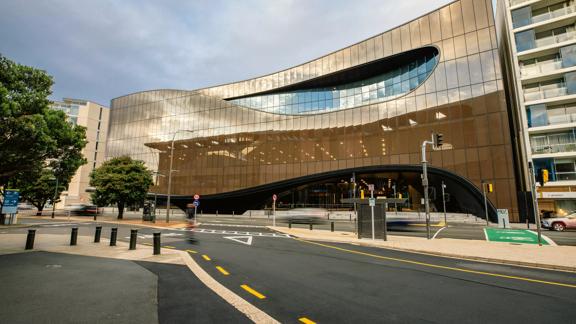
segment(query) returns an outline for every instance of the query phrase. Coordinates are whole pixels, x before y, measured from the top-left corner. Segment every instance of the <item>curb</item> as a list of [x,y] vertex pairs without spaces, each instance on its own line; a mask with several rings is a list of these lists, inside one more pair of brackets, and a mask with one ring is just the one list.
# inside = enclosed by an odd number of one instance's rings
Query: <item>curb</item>
[[272,317],[247,301],[220,283],[208,274],[205,270],[201,268],[187,252],[179,251],[184,262],[189,269],[204,285],[226,301],[228,303],[246,316],[255,323],[281,323]]
[[285,234],[305,240],[324,242],[349,244],[353,245],[399,251],[436,256],[457,259],[497,264],[512,265],[531,268],[543,269],[576,273],[576,267],[564,266],[560,265],[542,264],[530,262],[517,261],[501,259],[481,257],[471,256],[449,253],[402,248],[376,245],[361,241],[355,242],[334,239],[318,238],[313,238],[305,237],[279,231],[277,231]]

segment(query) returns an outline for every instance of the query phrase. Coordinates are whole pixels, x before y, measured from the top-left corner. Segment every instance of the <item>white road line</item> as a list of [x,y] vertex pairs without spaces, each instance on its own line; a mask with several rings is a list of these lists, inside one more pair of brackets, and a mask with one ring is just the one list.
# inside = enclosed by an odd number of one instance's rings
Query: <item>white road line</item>
[[[557,246],[557,245],[553,240],[546,236],[542,234],[541,236],[549,245],[553,246]],[[527,231],[530,232],[536,235],[537,237],[538,233],[537,232],[530,230]]]
[[[208,234],[231,235],[238,235],[257,236],[262,237],[285,238],[291,238],[291,236],[287,234],[277,233],[269,233],[255,232],[233,231],[220,230],[204,229],[195,229],[194,232]],[[181,230],[185,231],[189,231],[190,230],[184,229]]]
[[441,228],[433,235],[432,239],[435,239],[438,234],[443,230],[447,228],[447,226],[445,226]]
[[266,226],[258,225],[250,225],[232,224],[220,224],[206,223],[201,224],[204,225],[210,226],[229,227],[237,227],[256,228],[266,228]]

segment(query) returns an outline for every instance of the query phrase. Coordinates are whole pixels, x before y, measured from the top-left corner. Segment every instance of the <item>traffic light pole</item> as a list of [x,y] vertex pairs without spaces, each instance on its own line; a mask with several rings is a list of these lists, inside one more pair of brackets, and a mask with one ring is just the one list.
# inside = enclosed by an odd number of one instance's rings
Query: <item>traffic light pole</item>
[[535,219],[537,230],[538,242],[539,246],[542,246],[541,229],[541,225],[538,205],[536,187],[535,178],[535,174],[533,164],[532,162],[529,162],[529,169],[531,185],[532,196],[534,209]]
[[429,184],[428,183],[427,167],[426,152],[426,144],[434,144],[434,141],[423,141],[422,146],[422,162],[423,170],[422,181],[424,193],[425,207],[426,229],[427,235],[427,239],[431,239],[430,224],[430,216],[428,188]]
[[486,189],[487,183],[484,181],[482,181],[482,187],[484,199],[485,214],[486,224],[487,222],[487,227],[489,227],[488,211],[487,204],[487,198]]

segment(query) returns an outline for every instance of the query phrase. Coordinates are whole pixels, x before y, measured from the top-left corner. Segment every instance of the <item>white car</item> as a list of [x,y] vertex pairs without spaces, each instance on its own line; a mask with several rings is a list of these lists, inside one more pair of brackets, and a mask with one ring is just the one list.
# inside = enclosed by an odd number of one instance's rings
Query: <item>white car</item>
[[546,218],[541,221],[542,227],[552,230],[559,231],[563,231],[566,229],[576,229],[576,213],[572,213],[568,215],[563,217]]

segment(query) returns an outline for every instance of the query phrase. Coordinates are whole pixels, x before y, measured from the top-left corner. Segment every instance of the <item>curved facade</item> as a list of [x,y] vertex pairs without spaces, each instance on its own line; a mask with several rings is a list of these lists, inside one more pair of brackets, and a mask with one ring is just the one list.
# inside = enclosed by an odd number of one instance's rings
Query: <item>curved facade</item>
[[[479,190],[482,179],[494,183],[495,192],[488,195],[493,215],[493,207],[511,209],[512,220],[516,215],[516,189],[507,112],[490,0],[457,1],[401,26],[315,60],[283,71],[244,81],[192,91],[158,90],[131,94],[112,100],[111,121],[108,143],[108,157],[128,155],[146,162],[150,169],[168,175],[171,141],[177,130],[173,165],[172,192],[184,204],[196,192],[204,197],[201,208],[238,211],[270,205],[272,192],[279,195],[279,204],[292,206],[302,204],[339,207],[340,198],[350,197],[371,183],[376,184],[376,195],[392,197],[392,186],[410,200],[406,208],[419,210],[422,188],[418,172],[421,144],[433,131],[444,134],[445,144],[441,150],[431,152],[427,158],[435,171],[431,184],[439,191],[441,180],[449,181],[447,192],[452,194],[448,209],[483,215],[483,201]],[[159,177],[158,184],[150,191],[167,194],[167,177]],[[357,187],[350,184],[351,178],[356,179]]]

